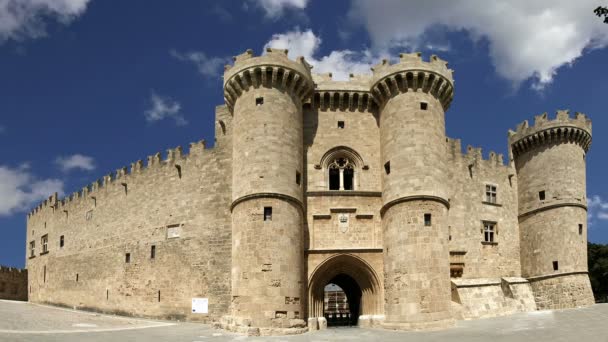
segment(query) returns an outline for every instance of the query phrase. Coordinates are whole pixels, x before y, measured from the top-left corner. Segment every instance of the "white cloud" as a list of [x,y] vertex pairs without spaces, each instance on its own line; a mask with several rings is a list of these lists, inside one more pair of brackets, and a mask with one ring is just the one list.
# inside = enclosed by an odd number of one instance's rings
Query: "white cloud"
[[604,201],[599,195],[594,195],[587,198],[587,209],[589,226],[593,225],[597,219],[602,220],[608,220],[608,201]]
[[311,30],[301,31],[295,28],[295,30],[280,34],[276,34],[264,45],[264,52],[268,47],[289,50],[288,54],[290,58],[295,58],[299,56],[304,56],[307,61],[314,67],[313,73],[323,73],[332,72],[334,80],[348,80],[349,73],[361,74],[362,73],[370,73],[370,68],[373,62],[378,60],[378,57],[373,56],[369,50],[361,52],[357,52],[350,50],[340,50],[332,51],[329,55],[321,57],[315,57],[321,43],[321,39],[314,34]]
[[287,9],[294,9],[301,10],[307,7],[308,0],[252,0],[258,6],[262,8],[268,18],[277,18],[283,15],[284,11]]
[[607,47],[608,43],[608,28],[592,14],[598,2],[590,0],[573,1],[569,0],[538,1],[520,0],[499,0],[490,2],[477,0],[449,1],[433,0],[425,1],[379,0],[354,0],[349,17],[361,23],[368,31],[373,44],[374,50],[385,51],[397,49],[414,49],[433,43],[428,33],[441,28],[451,31],[463,30],[469,33],[474,40],[485,39],[489,42],[490,56],[498,74],[516,85],[528,79],[532,79],[534,88],[541,89],[552,81],[558,69],[565,65],[571,65],[587,49]]
[[146,120],[151,123],[162,120],[168,118],[174,119],[178,126],[182,126],[188,124],[188,123],[181,113],[181,105],[176,101],[168,97],[163,97],[159,95],[154,92],[152,92],[150,99],[150,103],[151,107],[147,110],[144,113]]
[[0,43],[9,39],[20,40],[27,38],[38,38],[46,35],[46,30],[44,19],[51,16],[63,24],[67,24],[85,12],[89,0],[0,0]]
[[170,50],[170,54],[178,60],[183,61],[189,62],[195,64],[199,73],[206,77],[213,78],[220,78],[223,73],[222,67],[230,62],[230,58],[214,57],[209,57],[203,52],[195,51],[184,53],[177,52],[176,50]]
[[61,170],[65,172],[69,171],[73,169],[79,169],[87,171],[91,171],[95,169],[94,158],[80,154],[75,154],[73,155],[64,157],[62,156],[56,158],[55,163],[59,166]]
[[62,197],[64,183],[58,179],[37,179],[32,173],[27,163],[16,168],[11,168],[7,166],[0,166],[0,216],[7,216],[19,211],[27,210],[32,206],[56,192]]

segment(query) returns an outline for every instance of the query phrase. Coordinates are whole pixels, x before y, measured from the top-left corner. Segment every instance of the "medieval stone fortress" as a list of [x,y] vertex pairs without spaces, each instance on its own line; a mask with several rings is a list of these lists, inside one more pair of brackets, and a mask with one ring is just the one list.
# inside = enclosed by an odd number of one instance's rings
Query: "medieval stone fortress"
[[324,328],[324,288],[332,282],[345,290],[352,324],[393,329],[427,329],[448,327],[458,320],[502,315],[524,311],[590,306],[594,301],[587,272],[587,235],[585,157],[591,142],[591,122],[584,114],[558,111],[556,117],[537,116],[533,125],[525,122],[508,133],[509,155],[483,154],[479,148],[468,147],[462,153],[460,140],[445,137],[445,116],[454,95],[454,80],[446,62],[435,56],[424,62],[418,53],[400,55],[396,64],[383,60],[367,75],[351,75],[350,81],[335,81],[330,74],[314,74],[304,58],[288,59],[287,51],[271,49],[256,57],[250,50],[234,58],[234,64],[224,69],[224,104],[216,108],[216,139],[212,149],[204,141],[192,143],[187,154],[180,147],[135,162],[65,198],[50,197],[27,215],[27,290],[30,301],[144,317],[212,322],[223,328],[253,335],[289,334]]

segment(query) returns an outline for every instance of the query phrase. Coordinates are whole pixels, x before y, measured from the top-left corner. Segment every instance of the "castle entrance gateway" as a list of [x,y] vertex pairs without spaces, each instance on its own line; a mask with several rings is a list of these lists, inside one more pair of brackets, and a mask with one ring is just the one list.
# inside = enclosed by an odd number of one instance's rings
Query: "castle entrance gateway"
[[372,325],[372,319],[381,319],[382,315],[380,283],[375,271],[367,262],[356,256],[348,254],[339,254],[330,257],[320,264],[311,275],[308,288],[309,310],[308,318],[314,323],[309,324],[309,328],[315,329],[316,327],[323,328],[326,324],[330,326],[335,322],[344,325],[345,318],[327,310],[327,305],[325,301],[325,289],[327,285],[334,284],[341,288],[344,292],[348,306],[347,320],[349,325]]

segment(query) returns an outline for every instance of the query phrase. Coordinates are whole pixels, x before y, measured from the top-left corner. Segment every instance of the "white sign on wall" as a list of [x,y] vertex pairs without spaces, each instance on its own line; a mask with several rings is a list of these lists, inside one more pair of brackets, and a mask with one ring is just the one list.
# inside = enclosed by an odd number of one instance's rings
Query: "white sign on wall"
[[192,313],[205,314],[209,313],[208,312],[208,298],[192,298]]

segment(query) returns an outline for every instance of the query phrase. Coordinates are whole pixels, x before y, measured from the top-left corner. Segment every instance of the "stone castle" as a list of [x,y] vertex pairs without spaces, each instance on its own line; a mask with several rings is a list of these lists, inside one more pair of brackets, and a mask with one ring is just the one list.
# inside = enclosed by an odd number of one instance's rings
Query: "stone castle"
[[223,328],[254,335],[289,334],[324,328],[324,287],[333,283],[344,289],[353,324],[394,329],[425,329],[451,326],[455,320],[502,315],[522,311],[587,306],[594,302],[587,271],[587,235],[585,157],[591,142],[591,121],[584,115],[558,111],[556,119],[537,115],[534,125],[524,122],[508,134],[509,159],[491,152],[485,160],[479,148],[467,147],[463,154],[459,140],[445,137],[445,114],[455,93],[452,73],[446,62],[435,56],[424,62],[418,53],[400,55],[398,63],[380,62],[370,75],[351,75],[349,81],[333,81],[331,74],[314,74],[304,58],[288,59],[286,50],[270,49],[256,58],[250,50],[234,58],[234,64],[224,69],[224,105],[217,106],[214,148],[207,148],[204,141],[191,144],[187,155],[180,147],[149,156],[146,164],[135,162],[65,198],[51,196],[27,215],[27,245],[28,293],[30,301],[136,316],[212,322]]

